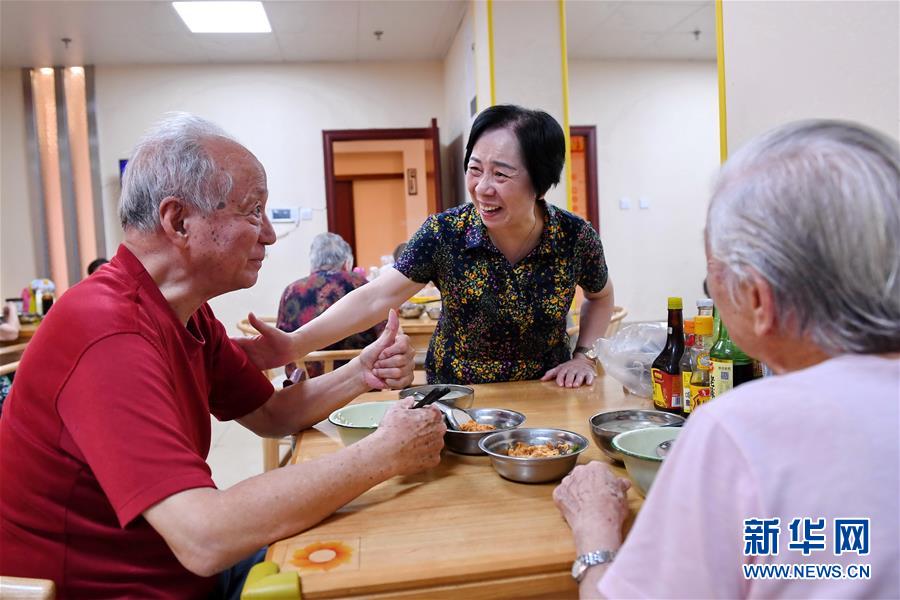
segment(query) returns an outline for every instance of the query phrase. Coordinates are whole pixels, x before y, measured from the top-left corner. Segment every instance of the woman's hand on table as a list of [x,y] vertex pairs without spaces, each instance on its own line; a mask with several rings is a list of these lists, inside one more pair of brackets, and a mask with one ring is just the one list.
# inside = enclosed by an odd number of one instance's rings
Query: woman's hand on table
[[579,387],[582,385],[591,385],[596,377],[596,367],[594,361],[581,355],[577,355],[570,360],[560,364],[553,368],[547,371],[541,379],[541,381],[555,380],[560,387]]
[[415,351],[410,345],[408,336],[402,333],[396,311],[391,309],[388,316],[387,325],[379,338],[363,350],[359,357],[364,382],[371,388],[378,389],[392,388],[396,389],[406,387],[412,382],[414,366]]
[[583,553],[600,549],[617,550],[621,543],[621,531],[622,525],[629,512],[625,494],[631,485],[629,480],[615,476],[604,462],[593,461],[585,465],[578,465],[560,484],[554,491],[553,498],[556,505],[573,531],[578,552]]
[[260,320],[251,312],[248,316],[249,322],[260,334],[252,337],[231,338],[246,354],[255,367],[261,370],[276,368],[283,366],[297,358],[292,334],[280,330]]
[[395,475],[410,475],[426,469],[436,467],[440,462],[440,453],[443,446],[443,437],[446,430],[442,414],[437,408],[430,406],[412,410],[413,399],[407,398],[400,401],[386,412],[373,436],[378,436],[378,442],[383,445],[388,454],[388,464]]

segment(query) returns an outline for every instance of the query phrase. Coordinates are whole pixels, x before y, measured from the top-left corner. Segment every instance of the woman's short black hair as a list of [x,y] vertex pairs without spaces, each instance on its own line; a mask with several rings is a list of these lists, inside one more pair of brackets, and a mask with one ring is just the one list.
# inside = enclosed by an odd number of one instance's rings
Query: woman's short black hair
[[498,105],[487,108],[477,115],[469,135],[464,162],[464,170],[468,168],[469,160],[474,146],[480,137],[488,131],[509,126],[517,137],[529,176],[538,198],[542,198],[551,187],[559,183],[561,172],[565,162],[565,138],[562,128],[554,118],[544,111],[527,109],[514,105]]

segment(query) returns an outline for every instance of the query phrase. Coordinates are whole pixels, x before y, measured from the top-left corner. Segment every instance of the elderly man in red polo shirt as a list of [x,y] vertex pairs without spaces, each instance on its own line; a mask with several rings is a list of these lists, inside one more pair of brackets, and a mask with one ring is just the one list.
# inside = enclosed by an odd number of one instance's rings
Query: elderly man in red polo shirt
[[411,382],[413,353],[392,311],[384,334],[350,363],[332,373],[277,391],[226,333],[206,302],[224,293],[253,285],[275,234],[266,214],[266,173],[255,157],[214,125],[191,115],[175,115],[162,122],[137,145],[125,173],[119,212],[126,236],[113,261],[59,298],[26,352],[0,423],[0,574],[53,579],[64,597],[206,597],[215,587],[218,575],[268,543],[310,527],[370,487],[393,476],[412,473],[438,464],[444,427],[437,410],[410,410],[402,404],[388,412],[376,433],[333,455],[256,476],[223,491],[215,488],[206,459],[210,446],[210,413],[221,420],[235,420],[261,436],[282,436],[310,426],[370,388],[401,387]]

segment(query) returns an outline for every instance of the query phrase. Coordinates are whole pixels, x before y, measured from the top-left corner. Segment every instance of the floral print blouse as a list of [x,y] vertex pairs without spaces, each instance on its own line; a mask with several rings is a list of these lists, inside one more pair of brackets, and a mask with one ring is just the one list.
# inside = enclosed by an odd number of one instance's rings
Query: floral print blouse
[[571,213],[541,201],[544,214],[544,229],[537,246],[525,257],[513,266],[494,245],[473,204],[466,204],[429,217],[412,238],[394,268],[418,284],[433,281],[442,294],[443,310],[428,349],[426,369],[428,383],[484,383],[541,378],[547,370],[571,358],[566,331],[566,315],[572,303],[576,284],[591,294],[599,291],[606,285],[608,273],[599,236],[589,223]]
[[[363,277],[355,273],[342,270],[332,271],[320,270],[294,282],[285,288],[280,302],[276,327],[290,333],[315,318],[349,292],[367,283]],[[366,331],[352,335],[322,350],[354,349],[362,349],[377,339],[384,327],[382,323]],[[323,365],[317,362],[307,363],[307,375],[312,378],[323,373]],[[344,364],[348,361],[336,361],[335,368]]]

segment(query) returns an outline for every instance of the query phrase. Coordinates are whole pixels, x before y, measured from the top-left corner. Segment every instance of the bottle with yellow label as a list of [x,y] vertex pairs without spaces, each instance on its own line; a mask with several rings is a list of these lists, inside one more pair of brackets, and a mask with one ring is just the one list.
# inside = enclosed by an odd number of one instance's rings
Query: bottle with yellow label
[[682,387],[683,413],[689,412],[690,386],[690,381],[693,370],[692,355],[691,349],[695,343],[695,338],[694,319],[684,319],[685,347],[679,366],[681,371]]
[[684,352],[684,339],[682,315],[682,297],[668,297],[668,324],[666,345],[654,361],[651,368],[651,375],[653,390],[653,401],[656,409],[681,414],[683,387],[681,379],[680,362]]
[[710,349],[713,332],[713,316],[701,315],[695,318],[695,343],[691,350],[693,369],[689,386],[689,395],[685,400],[685,408],[684,412],[686,416],[708,401],[710,397]]
[[710,351],[711,370],[710,375],[710,399],[715,399],[738,385],[754,379],[754,369],[753,360],[744,353],[731,339],[724,322],[720,322],[719,338]]

